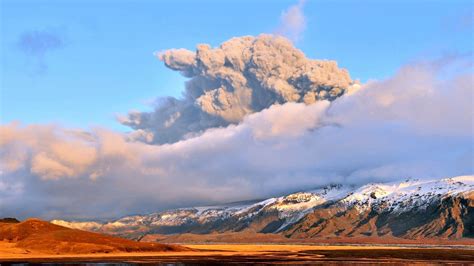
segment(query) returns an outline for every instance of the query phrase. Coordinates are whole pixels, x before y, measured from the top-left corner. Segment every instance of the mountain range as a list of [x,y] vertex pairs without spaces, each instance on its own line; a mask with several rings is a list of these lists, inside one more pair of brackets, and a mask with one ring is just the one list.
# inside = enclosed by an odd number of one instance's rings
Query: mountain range
[[433,180],[408,179],[402,182],[380,183],[372,183],[361,186],[354,186],[335,184],[316,189],[258,201],[234,203],[221,205],[183,208],[142,215],[129,216],[107,222],[51,220],[52,223],[71,228],[120,236],[132,239],[165,239],[170,236],[185,241],[175,236],[185,236],[228,235],[227,241],[232,241],[232,237],[239,236],[245,238],[259,235],[261,239],[288,240],[325,239],[335,238],[354,239],[374,238],[385,239],[393,238],[424,241],[429,239],[464,240],[474,240],[474,176],[459,176],[455,177]]

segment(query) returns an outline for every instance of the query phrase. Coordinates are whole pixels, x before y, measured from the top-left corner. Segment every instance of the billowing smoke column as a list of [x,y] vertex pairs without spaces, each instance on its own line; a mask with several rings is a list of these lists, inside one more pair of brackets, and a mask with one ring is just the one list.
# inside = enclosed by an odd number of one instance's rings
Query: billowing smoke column
[[136,129],[132,137],[152,143],[171,143],[199,133],[206,129],[240,122],[248,114],[260,111],[274,104],[289,102],[302,102],[309,104],[322,100],[333,100],[346,92],[354,83],[345,69],[340,69],[335,61],[309,60],[285,38],[268,35],[261,35],[257,37],[249,36],[234,38],[221,44],[219,48],[212,48],[206,44],[198,45],[196,52],[183,49],[174,49],[159,53],[158,56],[170,69],[178,71],[191,79],[187,82],[183,99],[167,98],[158,103],[153,112],[130,112],[126,118],[120,118],[122,123]]

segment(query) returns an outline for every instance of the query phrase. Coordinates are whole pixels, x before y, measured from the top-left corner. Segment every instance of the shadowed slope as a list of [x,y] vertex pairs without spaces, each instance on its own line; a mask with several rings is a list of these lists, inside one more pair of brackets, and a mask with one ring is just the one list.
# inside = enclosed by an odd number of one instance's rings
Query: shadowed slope
[[0,218],[0,223],[19,223],[20,221],[15,218],[9,217],[5,217],[7,218]]

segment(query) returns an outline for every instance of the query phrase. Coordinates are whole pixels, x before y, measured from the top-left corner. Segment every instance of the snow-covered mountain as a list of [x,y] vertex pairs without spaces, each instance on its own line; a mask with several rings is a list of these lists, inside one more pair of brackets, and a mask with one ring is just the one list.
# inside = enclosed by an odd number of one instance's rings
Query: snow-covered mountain
[[116,234],[132,238],[139,238],[148,234],[169,234],[192,233],[199,234],[233,232],[277,233],[289,238],[302,238],[344,236],[378,236],[387,235],[406,238],[435,237],[451,238],[474,237],[474,176],[461,176],[437,180],[422,180],[410,179],[403,182],[376,184],[368,184],[360,187],[337,185],[332,185],[318,189],[251,203],[237,203],[225,205],[184,208],[136,216],[130,216],[104,223],[94,222],[73,222],[53,219],[53,223],[73,228],[112,234]]

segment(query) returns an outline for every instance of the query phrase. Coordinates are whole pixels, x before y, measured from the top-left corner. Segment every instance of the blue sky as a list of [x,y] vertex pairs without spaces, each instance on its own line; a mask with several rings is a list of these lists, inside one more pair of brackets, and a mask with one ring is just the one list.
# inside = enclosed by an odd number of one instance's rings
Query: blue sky
[[[274,32],[278,25],[281,12],[296,1],[91,1],[41,1],[1,0],[1,69],[0,120],[2,124],[15,120],[25,123],[59,123],[66,126],[81,127],[101,126],[123,131],[128,130],[113,119],[116,114],[124,114],[132,109],[145,110],[151,108],[147,105],[155,98],[169,95],[179,97],[185,80],[178,73],[167,69],[153,56],[153,52],[173,48],[193,49],[197,43],[207,43],[216,46],[234,36],[251,35]],[[411,61],[451,54],[462,54],[471,52],[473,43],[472,20],[472,1],[324,1],[308,0],[303,10],[307,20],[307,26],[302,38],[296,44],[309,58],[337,60],[340,66],[348,69],[352,77],[365,81],[369,79],[381,79],[391,75],[401,66]],[[48,31],[61,41],[59,45],[43,52],[29,52],[19,46],[22,35],[38,31]]]

